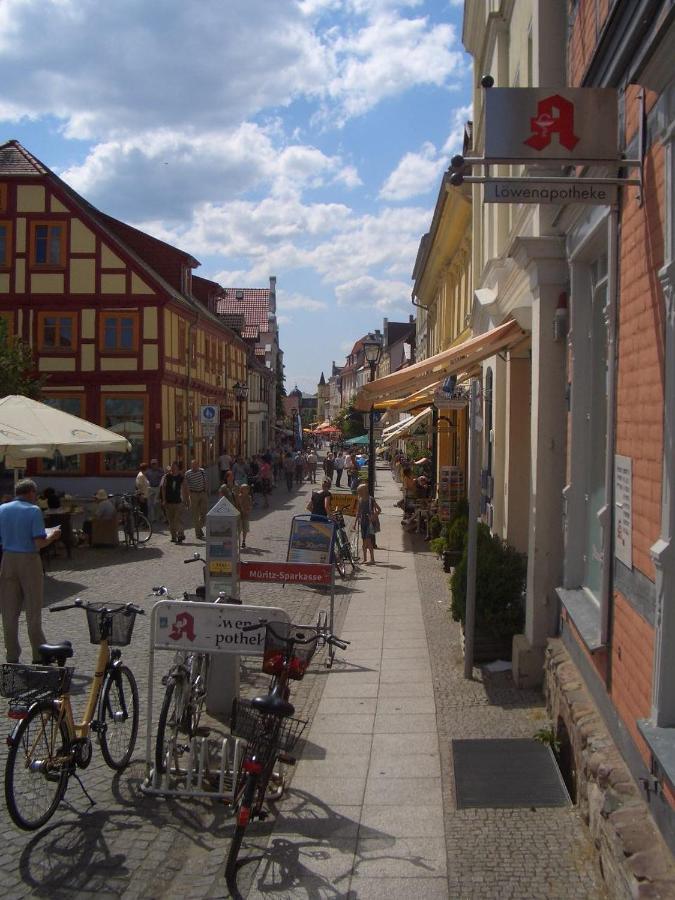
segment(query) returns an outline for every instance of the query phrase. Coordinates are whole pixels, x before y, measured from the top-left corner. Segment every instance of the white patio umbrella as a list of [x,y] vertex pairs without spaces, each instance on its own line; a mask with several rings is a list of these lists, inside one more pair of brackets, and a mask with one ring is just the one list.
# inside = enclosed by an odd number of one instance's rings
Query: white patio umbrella
[[6,467],[20,468],[28,458],[51,458],[59,451],[63,456],[94,452],[127,452],[132,447],[125,437],[73,415],[23,396],[11,395],[0,399],[0,458],[4,458]]

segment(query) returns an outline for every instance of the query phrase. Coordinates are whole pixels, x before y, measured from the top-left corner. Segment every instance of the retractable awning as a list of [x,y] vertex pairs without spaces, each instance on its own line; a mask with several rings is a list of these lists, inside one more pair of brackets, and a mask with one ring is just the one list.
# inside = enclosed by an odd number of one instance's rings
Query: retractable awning
[[401,439],[408,436],[414,432],[418,426],[422,424],[427,419],[431,417],[433,407],[429,406],[418,414],[407,419],[402,422],[398,423],[398,428],[386,436],[382,443],[387,444],[393,441]]
[[354,406],[357,410],[365,412],[378,402],[404,397],[423,390],[442,380],[449,375],[471,368],[483,360],[502,350],[513,347],[529,338],[529,334],[515,321],[509,321],[489,331],[471,338],[458,345],[389,375],[363,385],[356,396]]

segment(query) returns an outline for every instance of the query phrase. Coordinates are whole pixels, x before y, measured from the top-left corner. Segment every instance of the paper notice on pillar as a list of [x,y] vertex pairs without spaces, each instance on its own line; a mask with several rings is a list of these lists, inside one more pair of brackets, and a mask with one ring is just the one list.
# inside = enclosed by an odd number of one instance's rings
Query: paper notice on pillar
[[615,454],[614,485],[615,506],[614,525],[614,545],[616,558],[630,569],[632,569],[632,458]]

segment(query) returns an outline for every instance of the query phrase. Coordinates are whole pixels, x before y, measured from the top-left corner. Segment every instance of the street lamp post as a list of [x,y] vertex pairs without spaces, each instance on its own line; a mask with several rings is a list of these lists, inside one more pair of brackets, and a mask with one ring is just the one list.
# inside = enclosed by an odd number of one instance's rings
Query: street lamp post
[[234,393],[239,405],[239,444],[238,455],[242,457],[243,451],[243,404],[248,396],[248,384],[245,382],[237,382],[234,386]]
[[[378,339],[370,333],[367,338],[363,341],[363,345],[366,362],[368,363],[370,371],[369,381],[372,382],[375,377],[375,371],[381,352],[381,345]],[[372,405],[369,414],[369,448],[368,471],[368,487],[369,495],[374,497],[375,475],[374,429],[374,408]]]

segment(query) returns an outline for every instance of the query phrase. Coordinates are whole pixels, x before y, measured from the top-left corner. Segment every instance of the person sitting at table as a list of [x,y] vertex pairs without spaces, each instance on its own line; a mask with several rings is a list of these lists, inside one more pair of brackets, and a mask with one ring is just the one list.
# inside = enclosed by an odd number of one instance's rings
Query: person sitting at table
[[44,489],[42,495],[43,499],[47,502],[47,509],[58,509],[60,506],[63,494],[57,494],[56,489],[50,486]]
[[102,488],[97,490],[94,496],[97,502],[97,505],[92,514],[85,519],[82,529],[88,540],[90,547],[92,542],[92,523],[94,519],[99,520],[111,520],[115,518],[117,514],[115,507],[106,490]]

